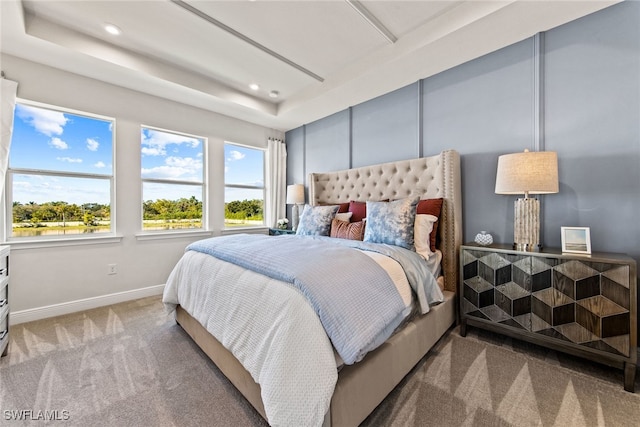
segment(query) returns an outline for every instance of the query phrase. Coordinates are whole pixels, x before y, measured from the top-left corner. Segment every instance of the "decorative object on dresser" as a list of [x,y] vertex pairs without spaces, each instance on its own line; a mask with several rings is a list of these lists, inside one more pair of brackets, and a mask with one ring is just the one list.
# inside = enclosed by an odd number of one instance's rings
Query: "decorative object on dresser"
[[588,257],[564,253],[557,250],[546,250],[538,252],[516,251],[505,245],[495,245],[490,248],[473,244],[461,245],[460,264],[460,309],[461,319],[460,334],[465,337],[467,325],[472,325],[609,365],[624,369],[624,389],[630,392],[634,391],[637,356],[637,269],[635,260],[623,254],[595,253]]
[[305,202],[304,185],[300,184],[287,185],[286,204],[293,204],[292,211],[292,230],[297,230],[298,225],[300,217],[299,205],[303,205]]
[[477,234],[474,240],[477,244],[484,246],[487,246],[492,244],[493,242],[493,238],[491,234],[490,234],[486,231],[481,231],[481,232]]
[[289,221],[287,218],[281,218],[277,220],[277,228],[283,230],[287,229]]
[[9,264],[10,246],[0,246],[0,356],[6,356],[8,352],[9,330]]
[[573,253],[590,254],[591,252],[590,229],[587,227],[561,227],[561,234],[562,252],[569,253]]
[[514,249],[531,251],[539,249],[541,245],[540,238],[540,205],[538,200],[534,198],[529,198],[529,194],[551,194],[559,192],[557,157],[556,152],[530,152],[526,150],[521,153],[508,154],[499,156],[497,170],[495,190],[495,194],[517,195],[524,194],[524,198],[518,198],[514,205]]

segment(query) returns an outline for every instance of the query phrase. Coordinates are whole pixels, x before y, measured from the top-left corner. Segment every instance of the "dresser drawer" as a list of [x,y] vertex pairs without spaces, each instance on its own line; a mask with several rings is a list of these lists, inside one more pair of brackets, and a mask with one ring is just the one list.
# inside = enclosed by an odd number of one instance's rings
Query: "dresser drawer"
[[7,283],[3,283],[5,284],[0,284],[0,310],[2,310],[2,302],[8,299],[8,288]]
[[6,299],[0,299],[0,319],[1,321],[5,321],[8,317],[9,311],[9,307],[8,300]]
[[9,259],[8,252],[4,250],[3,250],[1,251],[0,252],[0,280],[2,280],[8,277],[9,275]]
[[[0,320],[0,335],[3,339],[8,337],[8,318],[5,312]],[[4,307],[1,309],[0,310],[4,310]]]

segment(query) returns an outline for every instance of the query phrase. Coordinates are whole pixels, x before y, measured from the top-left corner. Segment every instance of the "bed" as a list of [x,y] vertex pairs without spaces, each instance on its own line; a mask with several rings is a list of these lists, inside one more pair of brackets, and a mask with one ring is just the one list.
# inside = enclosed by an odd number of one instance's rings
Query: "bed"
[[[422,199],[443,199],[437,227],[437,247],[441,256],[440,274],[437,280],[442,296],[442,302],[430,305],[426,314],[418,314],[403,322],[386,341],[351,364],[343,364],[338,356],[332,361],[337,378],[331,388],[329,410],[322,409],[321,422],[322,426],[356,426],[363,421],[455,322],[456,293],[459,268],[458,257],[461,240],[461,203],[460,160],[457,151],[449,150],[432,156],[335,172],[310,174],[308,184],[311,206],[331,206],[356,201],[395,201],[409,198]],[[274,392],[265,392],[251,374],[255,369],[251,362],[247,362],[246,355],[237,357],[227,349],[229,340],[228,336],[221,336],[213,320],[195,320],[197,316],[188,311],[193,302],[179,301],[178,292],[169,291],[166,287],[163,299],[170,309],[175,308],[177,321],[182,327],[265,419],[270,420],[262,398]],[[258,273],[246,271],[240,266],[227,266],[218,259],[214,275],[230,276],[234,282],[254,283]],[[168,282],[175,283],[187,280],[198,282],[205,279],[188,279],[186,273],[176,273],[175,268]],[[190,299],[201,301],[204,289],[208,286],[200,286]],[[281,378],[277,391],[290,382],[297,382],[296,378]],[[191,262],[191,270],[200,271],[199,260]],[[236,314],[231,309],[226,318]],[[262,358],[271,358],[270,354],[262,354]],[[246,368],[238,359],[245,360]],[[294,235],[268,238],[277,239]],[[230,290],[231,295],[240,291]]]

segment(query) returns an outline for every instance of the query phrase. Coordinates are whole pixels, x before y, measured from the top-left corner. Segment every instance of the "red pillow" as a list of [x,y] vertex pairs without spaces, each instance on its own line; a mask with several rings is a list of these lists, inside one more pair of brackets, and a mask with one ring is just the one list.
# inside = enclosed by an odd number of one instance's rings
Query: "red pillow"
[[349,207],[348,211],[352,213],[351,222],[359,222],[366,218],[366,202],[360,202],[352,201],[349,203]]
[[[416,210],[416,214],[429,214],[439,218],[443,202],[442,197],[437,199],[432,199],[420,200],[417,206]],[[436,249],[436,240],[438,224],[439,220],[433,224],[433,228],[430,234],[430,242],[431,250],[433,253]]]
[[340,203],[339,206],[337,213],[345,213],[349,212],[349,209],[350,203]]
[[346,203],[330,204],[332,203],[327,204],[321,203],[323,204],[319,204],[319,206],[333,206],[337,205],[339,207],[337,212],[335,213],[345,213],[349,212],[349,204],[348,202]]
[[364,237],[364,222],[362,221],[349,223],[349,222],[333,219],[331,226],[330,237],[354,240],[358,240],[362,241]]

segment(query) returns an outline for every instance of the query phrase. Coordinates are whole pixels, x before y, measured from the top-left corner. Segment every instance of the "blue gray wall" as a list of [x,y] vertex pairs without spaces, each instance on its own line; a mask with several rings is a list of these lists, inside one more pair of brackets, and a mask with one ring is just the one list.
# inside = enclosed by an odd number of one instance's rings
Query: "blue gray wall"
[[546,247],[560,247],[560,226],[590,226],[593,251],[626,252],[640,262],[640,221],[635,216],[640,210],[640,2],[632,1],[616,5],[397,90],[288,132],[286,138],[288,153],[288,183],[306,183],[307,173],[329,171],[435,154],[451,147],[460,152],[462,164],[464,240],[469,242],[480,229],[492,232],[495,242],[513,242],[513,204],[515,196],[494,195],[497,156],[526,149],[557,151],[559,159],[560,193],[542,197],[543,215],[542,241]]

